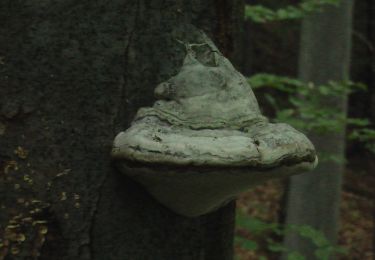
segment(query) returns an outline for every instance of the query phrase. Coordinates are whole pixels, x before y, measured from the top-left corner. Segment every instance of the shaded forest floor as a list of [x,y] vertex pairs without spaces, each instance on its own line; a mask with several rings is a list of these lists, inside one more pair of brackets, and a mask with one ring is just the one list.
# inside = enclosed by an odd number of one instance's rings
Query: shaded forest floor
[[[374,249],[375,229],[374,221],[375,209],[375,165],[367,165],[367,170],[363,170],[363,163],[357,162],[350,162],[344,177],[344,184],[340,209],[341,210],[339,238],[339,245],[347,248],[347,255],[337,258],[341,260],[371,260],[375,259]],[[237,201],[237,209],[252,217],[255,217],[267,222],[278,222],[282,213],[282,200],[285,188],[285,182],[281,181],[270,181],[243,194]],[[236,236],[243,237],[256,241],[259,246],[256,251],[248,251],[236,244],[235,251],[238,260],[267,259],[278,259],[278,255],[267,250],[267,243],[265,235],[261,236],[253,236],[241,227],[236,227]],[[369,164],[375,164],[374,160],[367,160]]]

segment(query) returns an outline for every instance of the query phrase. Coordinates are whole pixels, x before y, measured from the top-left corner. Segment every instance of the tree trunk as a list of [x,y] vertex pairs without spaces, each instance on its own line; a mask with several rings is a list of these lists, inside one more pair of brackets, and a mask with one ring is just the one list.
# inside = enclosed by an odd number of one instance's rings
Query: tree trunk
[[[333,155],[337,158],[344,159],[345,145],[345,130],[343,127],[339,133],[325,134],[311,133],[310,138],[315,145],[321,160],[319,166],[312,172],[290,178],[286,217],[286,224],[308,225],[323,232],[334,245],[337,239],[339,208],[342,178],[344,163],[337,163],[331,160],[324,160],[324,155]],[[302,29],[299,69],[299,78],[304,81],[319,84],[323,84],[330,80],[340,81],[348,79],[350,59],[351,36],[352,0],[344,0],[339,8],[333,7],[328,8],[323,12],[312,15],[304,19]],[[285,244],[289,249],[299,251],[309,259],[317,259],[314,255],[315,246],[311,240],[303,239],[296,234],[292,233],[285,236]],[[346,96],[338,96],[334,98],[327,98],[321,97],[321,106],[339,109],[342,113],[346,114]]]
[[368,37],[372,48],[373,49],[369,50],[369,55],[371,58],[369,73],[370,75],[369,83],[370,87],[369,91],[370,93],[370,118],[373,123],[375,123],[375,2],[369,0],[368,5]]
[[187,218],[174,214],[156,202],[136,183],[118,173],[111,163],[110,154],[112,142],[116,133],[127,128],[139,106],[151,106],[154,100],[153,91],[158,83],[167,79],[178,71],[184,56],[184,47],[179,41],[199,42],[201,28],[211,37],[227,57],[237,59],[243,6],[242,0],[194,0],[108,1],[100,0],[92,1],[54,0],[34,1],[2,0],[0,4],[0,138],[0,259],[85,259],[232,259],[233,248],[234,202],[208,215],[197,218]]

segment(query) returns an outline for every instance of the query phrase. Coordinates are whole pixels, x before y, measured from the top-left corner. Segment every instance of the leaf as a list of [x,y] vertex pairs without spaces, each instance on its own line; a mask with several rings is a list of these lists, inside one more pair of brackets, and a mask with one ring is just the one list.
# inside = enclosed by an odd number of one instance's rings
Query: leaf
[[13,246],[11,249],[11,254],[16,255],[18,255],[20,253],[20,249],[17,247]]
[[266,93],[265,96],[266,99],[275,110],[279,110],[279,108],[277,104],[276,99],[274,98],[270,95]]
[[44,225],[39,228],[39,233],[43,235],[47,234],[48,233],[48,229],[46,225],[45,227]]
[[286,248],[283,244],[279,243],[276,243],[273,241],[269,239],[267,240],[268,244],[268,249],[273,252],[286,252],[288,251],[287,246]]
[[323,248],[315,250],[314,255],[315,255],[317,259],[322,260],[328,260],[330,255],[332,254],[331,250],[330,250],[326,248]]
[[18,146],[14,151],[14,152],[18,157],[22,159],[26,159],[28,155],[28,151],[22,147]]
[[297,231],[302,237],[309,238],[316,246],[321,247],[329,245],[329,242],[325,236],[322,232],[315,229],[310,226],[306,225],[302,225],[297,227]]
[[245,17],[257,23],[263,23],[267,22],[276,21],[296,19],[301,19],[309,14],[316,12],[320,12],[326,5],[337,5],[341,0],[319,0],[321,1],[313,0],[303,0],[301,4],[295,5],[291,5],[281,8],[277,10],[273,10],[267,7],[260,5],[245,5]]
[[368,119],[362,118],[347,118],[347,124],[353,125],[356,126],[360,126],[362,127],[367,126],[371,123],[370,122]]
[[236,237],[235,240],[235,241],[238,245],[244,249],[251,251],[257,250],[258,249],[258,245],[255,241],[249,240],[245,238],[240,237]]
[[305,257],[299,253],[295,251],[294,251],[290,253],[289,252],[287,259],[288,260],[305,260]]
[[237,213],[236,216],[236,225],[247,230],[248,231],[254,234],[255,234],[270,230],[275,230],[279,228],[279,225],[276,223],[267,223],[256,218],[245,216],[245,215],[241,213]]
[[25,241],[26,237],[24,234],[18,234],[16,238],[16,239],[18,242],[22,242]]
[[315,250],[314,254],[318,260],[329,260],[332,255],[336,253],[344,254],[344,255],[348,253],[347,249],[337,246],[325,246],[327,247],[317,248],[319,249]]

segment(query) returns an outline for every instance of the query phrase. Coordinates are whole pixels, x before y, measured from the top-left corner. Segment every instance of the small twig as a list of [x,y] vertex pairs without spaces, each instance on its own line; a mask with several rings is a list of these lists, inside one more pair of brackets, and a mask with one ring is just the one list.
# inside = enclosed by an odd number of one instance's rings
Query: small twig
[[352,32],[353,36],[357,37],[360,41],[366,45],[370,52],[374,52],[375,51],[375,47],[372,43],[372,42],[367,39],[364,35],[356,31],[354,31]]

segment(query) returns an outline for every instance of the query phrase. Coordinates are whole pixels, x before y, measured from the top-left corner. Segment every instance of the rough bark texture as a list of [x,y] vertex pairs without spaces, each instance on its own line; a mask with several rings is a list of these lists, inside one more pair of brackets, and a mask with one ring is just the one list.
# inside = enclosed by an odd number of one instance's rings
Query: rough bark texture
[[0,127],[0,238],[3,245],[0,249],[0,259],[26,259],[40,255],[41,259],[232,259],[232,250],[234,203],[211,214],[198,218],[189,219],[174,214],[157,203],[137,184],[117,172],[110,161],[110,150],[115,134],[128,126],[138,108],[152,104],[154,87],[177,72],[185,55],[183,46],[176,40],[195,41],[198,34],[197,28],[204,30],[229,58],[234,58],[238,49],[236,39],[239,34],[242,1],[159,0],[143,1],[139,0],[81,1],[66,0],[22,1],[6,0],[0,2]]
[[[323,84],[330,80],[340,81],[348,78],[350,60],[352,7],[353,2],[349,0],[343,2],[339,8],[327,8],[325,12],[310,16],[303,21],[301,47],[300,53],[299,76],[303,81],[311,81],[317,84]],[[312,172],[291,178],[288,197],[286,223],[293,224],[309,225],[323,232],[332,243],[336,243],[338,226],[339,204],[344,163],[339,164],[333,161],[322,160],[317,168]],[[317,148],[318,155],[334,155],[343,160],[345,149],[345,129],[338,133],[326,134],[311,133],[310,138]],[[314,255],[315,247],[310,240],[305,240],[295,234],[288,234],[285,239],[285,243],[288,248],[299,251],[308,257],[306,259],[316,259]],[[333,107],[346,114],[346,95],[329,99],[322,97],[321,101],[322,106]]]
[[368,34],[371,46],[369,49],[369,55],[371,58],[371,62],[369,72],[370,76],[370,80],[369,83],[371,87],[371,92],[370,90],[371,95],[370,99],[371,115],[371,119],[374,124],[375,120],[375,2],[371,1],[373,2],[368,2],[368,17],[369,15],[368,22]]

